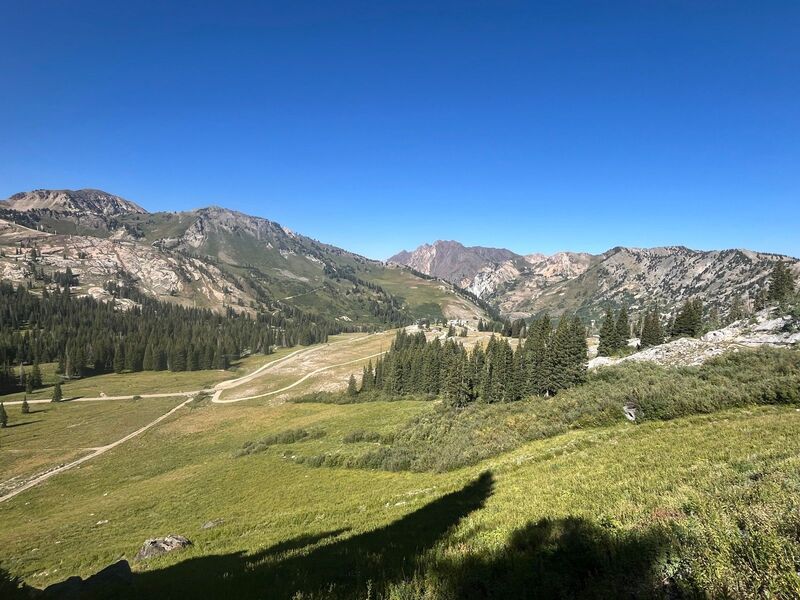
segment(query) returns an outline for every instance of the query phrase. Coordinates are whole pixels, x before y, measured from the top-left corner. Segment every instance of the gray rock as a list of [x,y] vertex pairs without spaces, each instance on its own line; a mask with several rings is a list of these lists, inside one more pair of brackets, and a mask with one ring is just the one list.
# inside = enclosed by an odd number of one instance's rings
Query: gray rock
[[154,538],[146,540],[136,556],[136,560],[142,560],[184,548],[192,545],[191,541],[185,537],[179,535],[171,534],[161,538]]
[[220,518],[216,519],[214,519],[206,522],[201,525],[201,529],[205,530],[207,529],[211,529],[215,527],[216,527],[224,522],[224,520]]

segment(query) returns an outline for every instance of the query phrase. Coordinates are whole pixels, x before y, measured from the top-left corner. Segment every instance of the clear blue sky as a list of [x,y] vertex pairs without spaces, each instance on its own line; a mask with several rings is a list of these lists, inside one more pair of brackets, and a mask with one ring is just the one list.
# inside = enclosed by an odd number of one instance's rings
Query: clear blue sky
[[303,233],[379,259],[437,238],[508,248],[520,252],[570,250],[602,251],[612,246],[682,244],[698,248],[744,247],[800,255],[800,5],[797,1],[479,2],[174,2],[6,1],[0,24],[0,198],[27,189],[98,187],[138,202],[151,211],[186,209],[214,203],[272,219]]

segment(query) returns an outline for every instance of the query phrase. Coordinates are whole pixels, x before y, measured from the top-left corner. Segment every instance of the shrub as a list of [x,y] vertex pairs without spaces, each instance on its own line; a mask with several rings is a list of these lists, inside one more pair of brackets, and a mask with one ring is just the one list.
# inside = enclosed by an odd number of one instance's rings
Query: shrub
[[250,441],[245,443],[240,450],[236,452],[235,456],[238,457],[261,452],[272,446],[282,444],[288,444],[313,439],[317,439],[325,435],[324,430],[316,429],[292,429],[267,436],[257,441]]

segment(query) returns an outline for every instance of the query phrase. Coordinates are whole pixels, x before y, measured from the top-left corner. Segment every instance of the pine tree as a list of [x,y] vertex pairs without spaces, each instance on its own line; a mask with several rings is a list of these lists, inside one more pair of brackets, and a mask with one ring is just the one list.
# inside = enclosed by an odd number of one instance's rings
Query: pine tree
[[611,307],[608,306],[599,334],[598,356],[609,356],[619,348],[619,337],[617,331],[616,322]]
[[143,357],[142,366],[143,370],[148,371],[154,370],[155,366],[152,344],[148,343],[145,348]]
[[3,403],[4,402],[0,402],[0,428],[6,428],[8,423],[8,416],[6,412]]
[[367,366],[365,366],[362,375],[361,392],[373,390],[374,378],[372,361],[370,360]]
[[30,409],[29,404],[27,400],[27,396],[25,396],[22,403],[21,408],[21,413],[24,414],[28,414],[30,413]]
[[663,330],[661,326],[659,314],[657,309],[653,308],[646,313],[639,345],[643,348],[662,344],[664,340]]
[[686,302],[681,309],[675,319],[671,333],[672,337],[680,337],[684,336],[697,337],[700,333],[702,329],[702,318],[703,308],[701,299],[694,299]]
[[36,360],[33,365],[30,376],[30,378],[33,388],[36,389],[42,387],[42,376],[41,371],[38,360]]
[[32,394],[34,389],[33,384],[32,378],[33,377],[30,376],[26,377],[25,386],[25,390],[27,394]]
[[741,295],[736,295],[732,300],[730,308],[728,313],[727,320],[728,324],[738,321],[744,318],[745,314]]
[[794,290],[795,284],[793,275],[784,261],[777,261],[774,265],[770,278],[769,289],[767,298],[772,301],[779,302],[783,302],[789,299]]
[[52,402],[61,402],[63,398],[63,395],[60,381],[57,381],[55,384],[53,389]]
[[347,395],[352,397],[357,395],[358,392],[357,387],[356,380],[353,374],[351,374],[348,381],[347,391]]
[[617,339],[618,349],[626,346],[630,336],[630,331],[629,318],[627,306],[623,305],[618,314],[615,326]]
[[125,358],[124,347],[122,343],[118,343],[115,348],[113,360],[113,369],[115,373],[120,374],[124,371],[125,365]]

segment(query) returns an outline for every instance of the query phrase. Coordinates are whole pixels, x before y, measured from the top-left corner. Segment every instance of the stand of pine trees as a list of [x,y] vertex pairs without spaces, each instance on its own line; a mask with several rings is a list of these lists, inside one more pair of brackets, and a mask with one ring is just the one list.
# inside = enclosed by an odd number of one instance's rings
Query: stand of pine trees
[[612,309],[608,308],[604,317],[599,334],[598,356],[609,356],[627,347],[630,336],[630,324],[627,306],[623,306],[615,316]]
[[703,302],[699,298],[686,302],[676,316],[671,328],[671,335],[674,337],[697,337],[702,332],[703,322]]
[[[58,372],[66,377],[79,377],[89,372],[94,373],[153,370],[170,370],[175,371],[228,368],[230,362],[246,353],[271,353],[275,346],[307,345],[327,341],[329,335],[345,331],[342,326],[288,307],[253,318],[230,311],[224,316],[202,309],[192,309],[157,301],[145,296],[136,297],[141,306],[122,311],[112,304],[70,294],[68,287],[51,292],[44,289],[39,296],[22,287],[0,282],[0,393],[42,387],[40,363],[58,362]],[[27,372],[23,366],[33,364]]]
[[645,315],[643,322],[640,338],[640,347],[643,348],[663,344],[665,335],[661,323],[659,313],[657,308],[651,308]]
[[515,401],[531,395],[550,395],[584,381],[587,367],[587,351],[585,327],[579,318],[563,316],[554,330],[548,317],[544,316],[527,327],[527,336],[514,351],[506,339],[491,337],[485,349],[478,345],[470,352],[452,338],[442,342],[437,338],[427,343],[424,333],[408,334],[403,330],[398,333],[388,353],[378,360],[373,371],[371,362],[363,371],[361,391],[378,390],[393,396],[412,394],[444,397],[453,406],[463,406],[476,401],[491,403]]

